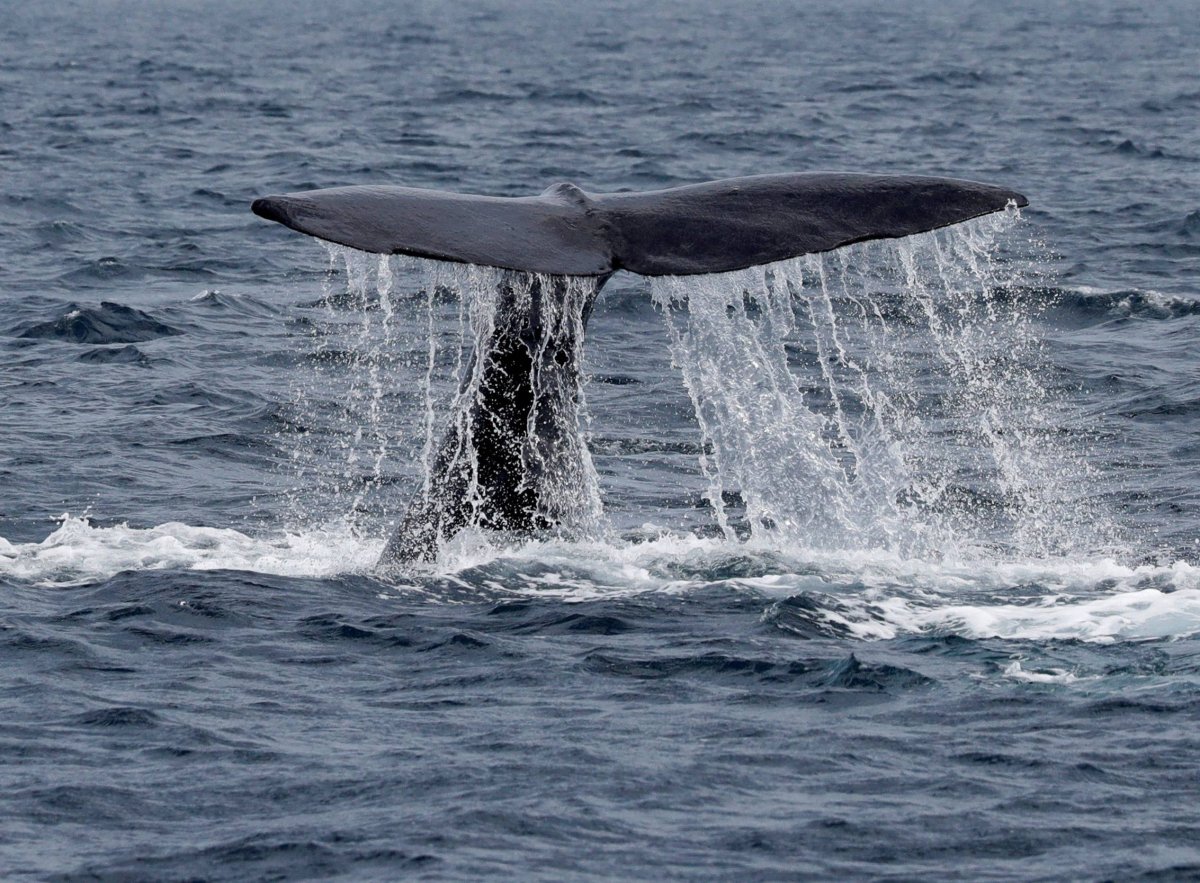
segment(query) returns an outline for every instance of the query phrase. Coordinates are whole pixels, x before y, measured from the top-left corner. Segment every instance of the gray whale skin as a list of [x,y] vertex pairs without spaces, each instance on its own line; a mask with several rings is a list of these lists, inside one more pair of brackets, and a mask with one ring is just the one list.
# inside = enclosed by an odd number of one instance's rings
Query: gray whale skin
[[[865,240],[902,237],[941,228],[1028,202],[1020,193],[1000,187],[948,178],[843,173],[799,173],[741,177],[642,193],[590,194],[569,183],[554,184],[538,196],[510,198],[460,194],[396,186],[349,186],[258,198],[251,204],[255,214],[317,238],[368,252],[408,255],[503,269],[497,322],[474,401],[451,422],[431,470],[428,494],[418,494],[385,549],[380,565],[397,566],[435,558],[440,543],[471,523],[489,529],[526,533],[556,527],[539,496],[537,468],[527,455],[530,442],[553,446],[557,434],[574,431],[573,424],[541,410],[547,382],[558,387],[557,401],[574,400],[579,382],[576,342],[560,329],[555,340],[544,341],[538,298],[561,296],[570,276],[591,287],[584,315],[606,280],[618,269],[649,276],[721,273],[830,250]],[[530,297],[516,298],[517,274],[539,274],[519,280]],[[469,446],[475,455],[469,480],[465,452]],[[541,385],[540,396],[531,379],[536,367]]]

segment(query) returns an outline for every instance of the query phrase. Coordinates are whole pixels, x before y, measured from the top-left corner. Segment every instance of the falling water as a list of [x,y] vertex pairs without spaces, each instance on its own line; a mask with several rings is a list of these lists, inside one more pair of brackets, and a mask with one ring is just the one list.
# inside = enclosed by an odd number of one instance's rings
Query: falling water
[[[690,394],[705,446],[700,462],[717,522],[728,537],[816,549],[878,549],[913,557],[1038,557],[1093,550],[1101,546],[1107,523],[1090,505],[1085,432],[1064,436],[1066,397],[1051,395],[1031,305],[1021,299],[1030,265],[997,257],[998,234],[1012,227],[1016,211],[905,239],[872,242],[734,273],[652,279],[650,294],[665,316],[671,351]],[[588,282],[439,262],[377,256],[330,246],[331,271],[311,326],[311,371],[298,377],[293,392],[296,420],[304,425],[293,447],[295,509],[308,521],[340,517],[374,536],[389,532],[412,503],[437,508],[436,461],[449,455],[465,482],[460,489],[480,525],[479,456],[470,417],[499,331],[516,329],[531,312],[536,315],[532,378],[535,405],[516,445],[536,487],[542,520],[569,536],[595,536],[604,530],[599,484],[586,443],[589,421],[580,377],[555,375],[554,351],[571,346],[574,366],[582,364],[583,331],[593,291]]]
[[423,375],[427,334],[433,333],[422,319],[423,293],[402,285],[410,278],[388,258],[328,245],[329,264],[319,300],[306,306],[296,327],[308,340],[301,367],[291,376],[287,430],[281,438],[289,451],[294,484],[289,492],[290,521],[299,526],[342,520],[360,531],[378,531],[380,523],[395,517],[409,491],[403,486],[415,480],[409,452],[421,429],[406,401]]
[[[1065,401],[1050,395],[1031,307],[1020,300],[1014,273],[1029,272],[1028,264],[1009,264],[996,256],[997,234],[1012,226],[1016,211],[901,240],[877,241],[721,276],[665,277],[652,280],[652,295],[666,317],[674,363],[681,369],[707,446],[701,462],[716,519],[729,537],[742,527],[760,541],[813,548],[870,548],[916,557],[1056,555],[1101,543],[1105,522],[1083,501],[1090,476],[1080,440],[1065,441],[1055,433],[1066,424]],[[731,491],[741,496],[746,521],[735,524],[726,502]]]
[[565,385],[556,374],[555,348],[572,347],[571,365],[582,365],[583,330],[595,287],[588,280],[562,279],[460,264],[378,255],[327,245],[330,262],[322,294],[304,328],[310,340],[307,371],[298,372],[292,383],[290,447],[294,485],[290,492],[292,519],[300,523],[347,520],[358,533],[387,533],[414,503],[427,503],[434,495],[435,463],[450,429],[457,428],[458,446],[449,454],[466,479],[465,497],[478,497],[479,463],[469,410],[479,394],[498,330],[518,324],[533,310],[540,333],[533,355],[533,403],[527,428],[515,442],[534,482],[541,519],[568,536],[593,536],[603,527],[599,483],[585,439],[589,421],[581,380],[572,374]]

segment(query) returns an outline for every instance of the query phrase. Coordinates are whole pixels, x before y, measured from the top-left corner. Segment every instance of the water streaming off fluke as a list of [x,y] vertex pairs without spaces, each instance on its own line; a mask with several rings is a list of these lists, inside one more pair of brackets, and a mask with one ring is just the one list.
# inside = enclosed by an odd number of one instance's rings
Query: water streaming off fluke
[[[588,417],[578,366],[582,363],[586,318],[597,290],[593,280],[530,274],[415,259],[396,259],[330,246],[331,268],[321,321],[313,327],[313,370],[299,377],[294,396],[300,415],[307,409],[330,412],[319,421],[333,428],[319,437],[301,435],[292,455],[301,472],[293,493],[299,518],[377,515],[360,525],[363,530],[388,531],[403,515],[428,521],[430,538],[441,547],[460,530],[498,528],[495,501],[487,499],[499,473],[524,475],[512,492],[538,534],[583,539],[597,537],[604,527],[599,484],[584,435]],[[510,347],[521,347],[530,364],[527,398],[510,402],[501,384]],[[346,275],[345,291],[335,288],[342,267]]]
[[1014,296],[1030,266],[996,259],[997,237],[1011,227],[1015,217],[1000,215],[900,240],[881,240],[723,276],[658,278],[651,282],[653,297],[666,316],[674,362],[683,373],[707,447],[701,464],[709,480],[709,500],[726,535],[734,535],[723,501],[731,490],[744,501],[747,529],[760,540],[805,548],[887,550],[909,557],[1037,557],[1091,549],[1104,540],[1105,519],[1082,502],[1089,473],[1082,451],[1086,434],[1067,442],[1055,429],[1071,422],[1066,403],[1048,393],[1045,359],[1031,320],[1037,307]]
[[[689,393],[704,444],[700,461],[716,520],[724,533],[786,548],[883,550],[907,557],[1037,557],[1096,550],[1106,540],[1106,520],[1081,501],[1087,498],[1086,433],[1067,437],[1054,428],[1071,424],[1065,401],[1048,393],[1047,366],[1032,323],[1035,308],[1013,293],[1029,290],[1028,263],[996,258],[997,242],[1015,221],[1015,211],[904,239],[876,241],[734,273],[651,279],[650,294],[664,317],[671,353]],[[587,281],[368,254],[330,246],[331,265],[346,276],[330,274],[321,321],[313,327],[312,369],[295,386],[296,413],[324,412],[325,433],[296,435],[297,513],[348,518],[364,531],[387,532],[411,505],[443,547],[459,526],[490,528],[480,476],[498,467],[476,449],[479,432],[489,433],[485,451],[505,451],[525,464],[535,525],[569,538],[596,539],[605,533],[599,480],[587,447],[588,416],[581,377],[559,371],[553,354],[566,346],[579,366],[593,290]],[[472,414],[472,405],[486,395],[486,370],[499,356],[491,350],[505,327],[524,333],[533,366],[529,417],[516,432]],[[457,521],[447,516],[437,491],[450,462],[459,478],[453,495],[465,509]]]

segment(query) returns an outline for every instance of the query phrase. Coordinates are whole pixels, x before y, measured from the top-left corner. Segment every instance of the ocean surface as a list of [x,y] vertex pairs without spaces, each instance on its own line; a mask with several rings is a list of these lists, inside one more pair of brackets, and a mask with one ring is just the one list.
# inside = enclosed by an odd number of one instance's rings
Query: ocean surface
[[[663,3],[82,1],[0,5],[0,875],[4,880],[581,879],[1200,879],[1200,11],[1194,2]],[[389,183],[514,197],[566,180],[595,192],[654,189],[737,175],[817,169],[946,175],[1012,186],[1032,205],[944,231],[697,281],[614,276],[597,302],[585,343],[587,480],[605,513],[583,532],[525,539],[467,531],[423,569],[380,572],[375,561],[414,490],[475,332],[472,312],[488,273],[330,249],[248,212],[257,195],[348,184]]]

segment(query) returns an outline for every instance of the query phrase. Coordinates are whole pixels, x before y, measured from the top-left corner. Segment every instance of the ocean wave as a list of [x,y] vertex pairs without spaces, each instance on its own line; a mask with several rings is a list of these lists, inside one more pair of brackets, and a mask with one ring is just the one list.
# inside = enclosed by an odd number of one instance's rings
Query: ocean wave
[[146,367],[150,365],[150,359],[135,346],[131,345],[123,346],[100,346],[82,353],[78,356],[77,361],[94,364],[128,364]]
[[104,301],[97,307],[72,304],[57,318],[26,327],[18,334],[23,339],[55,339],[88,344],[127,344],[147,341],[166,336],[180,335],[182,331],[158,320],[146,312],[117,303]]
[[1090,316],[1101,316],[1112,318],[1172,319],[1200,315],[1200,299],[1166,294],[1152,290],[1130,289],[1107,290],[1085,286],[1052,290],[1053,306],[1078,312]]
[[229,293],[214,289],[207,289],[189,299],[190,304],[209,309],[239,313],[254,316],[273,316],[279,314],[279,309],[271,304],[245,293]]

